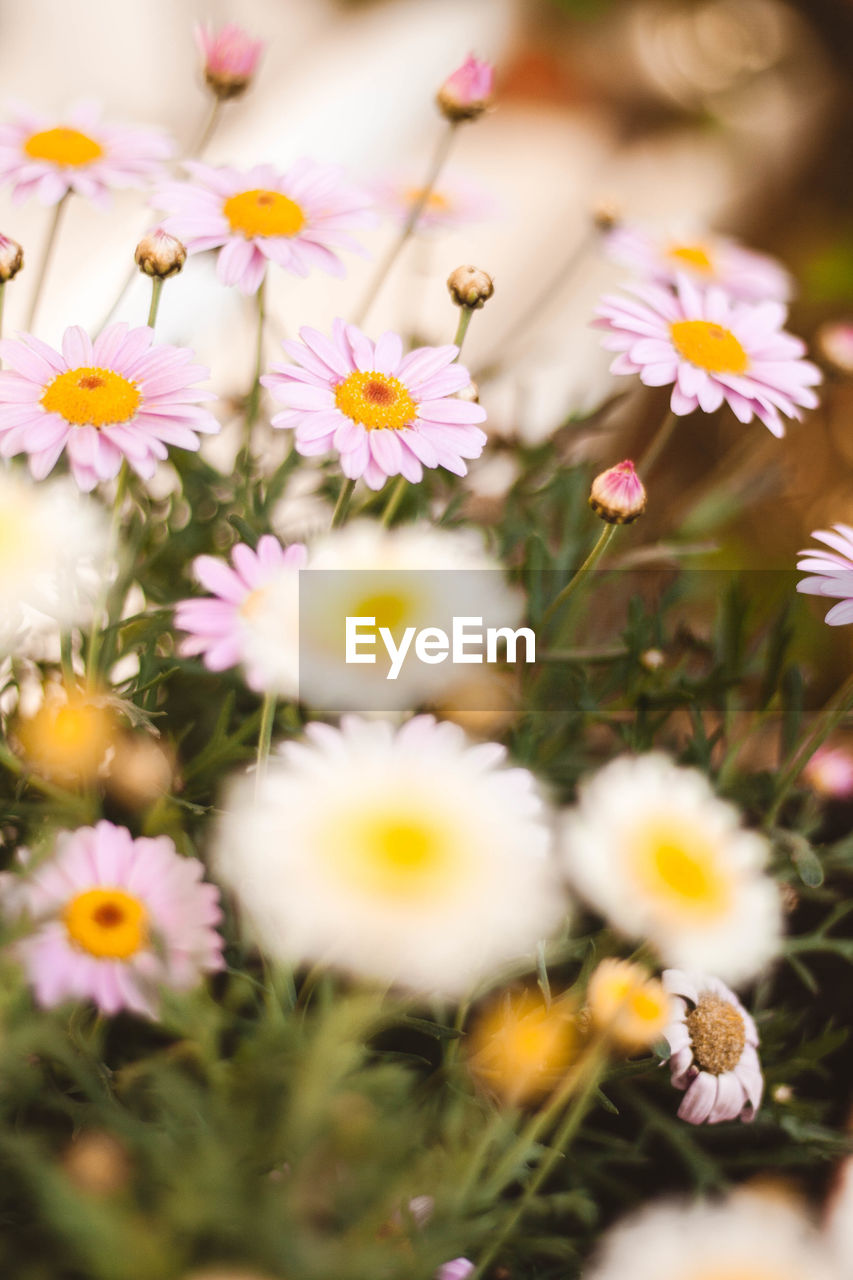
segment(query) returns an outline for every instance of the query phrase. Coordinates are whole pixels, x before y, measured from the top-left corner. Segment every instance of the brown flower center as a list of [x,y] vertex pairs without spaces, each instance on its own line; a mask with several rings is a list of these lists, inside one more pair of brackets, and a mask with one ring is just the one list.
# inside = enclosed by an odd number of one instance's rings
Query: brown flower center
[[702,1069],[714,1075],[720,1075],[733,1070],[739,1061],[746,1044],[746,1031],[743,1018],[736,1008],[715,994],[703,994],[695,1008],[687,1015],[686,1020],[695,1059]]

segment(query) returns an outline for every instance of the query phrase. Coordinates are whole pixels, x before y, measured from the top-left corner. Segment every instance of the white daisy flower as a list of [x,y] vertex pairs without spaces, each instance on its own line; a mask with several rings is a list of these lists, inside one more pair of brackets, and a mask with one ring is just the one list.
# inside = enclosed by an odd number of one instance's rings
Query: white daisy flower
[[839,1280],[822,1241],[804,1215],[788,1205],[757,1194],[739,1192],[722,1202],[702,1201],[693,1204],[670,1200],[648,1207],[618,1225],[605,1236],[597,1259],[583,1274],[583,1280],[699,1280]]
[[107,565],[108,521],[101,507],[81,495],[70,480],[64,479],[35,483],[21,470],[0,469],[0,598],[3,602],[3,617],[0,626],[0,651],[11,652],[21,634],[88,622]]
[[244,776],[231,786],[215,838],[214,865],[221,880],[235,893],[249,930],[266,953],[290,964],[320,962],[427,993],[461,996],[505,963],[529,955],[566,913],[549,858],[551,841],[547,811],[530,772],[505,765],[505,749],[496,744],[471,745],[459,727],[421,715],[396,730],[387,722],[345,717],[339,729],[318,722],[307,727],[304,741],[287,743],[259,781]]
[[564,815],[561,834],[562,856],[572,880],[591,905],[627,936],[648,938],[666,963],[679,968],[712,972],[733,983],[745,982],[762,970],[778,951],[781,925],[780,899],[775,882],[762,872],[770,848],[762,837],[743,828],[737,809],[717,798],[704,775],[694,769],[680,768],[662,753],[616,759],[582,785],[577,807]]

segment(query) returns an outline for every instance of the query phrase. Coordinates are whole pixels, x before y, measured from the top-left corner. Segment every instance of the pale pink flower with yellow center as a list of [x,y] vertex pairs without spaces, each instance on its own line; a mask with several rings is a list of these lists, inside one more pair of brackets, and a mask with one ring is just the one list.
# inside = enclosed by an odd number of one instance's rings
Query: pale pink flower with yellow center
[[19,881],[7,875],[4,886],[8,908],[14,916],[23,914],[34,921],[35,931],[14,945],[41,1005],[52,1006],[69,999],[92,1000],[109,1016],[123,1010],[156,1017],[158,987],[187,991],[197,985],[202,975],[222,968],[222,939],[216,928],[222,917],[218,888],[203,881],[204,868],[199,860],[180,856],[168,836],[134,839],[126,829],[101,820],[97,825],[58,834],[54,856]]
[[140,187],[160,179],[164,162],[174,150],[170,137],[157,129],[101,124],[99,107],[91,103],[82,103],[57,120],[19,105],[12,122],[0,125],[0,182],[11,183],[13,203],[20,203],[34,195],[45,205],[54,205],[71,191],[90,200],[100,207],[108,206],[111,188]]
[[423,468],[443,467],[458,475],[466,475],[465,460],[480,456],[487,438],[477,425],[487,418],[482,406],[455,398],[470,382],[470,373],[456,362],[457,346],[421,347],[404,356],[401,337],[390,331],[383,334],[375,344],[356,327],[337,318],[330,338],[307,326],[300,330],[301,341],[284,341],[283,349],[297,364],[276,366],[262,381],[286,410],[272,419],[272,426],[295,429],[296,448],[304,457],[338,451],[343,474],[352,479],[363,478],[371,489],[380,489],[388,477],[400,474],[414,484],[422,479]]
[[602,346],[618,354],[610,367],[613,374],[636,374],[648,386],[672,385],[671,410],[681,416],[699,409],[711,414],[727,402],[739,421],[746,423],[757,417],[779,438],[786,432],[782,417],[802,418],[801,409],[815,408],[818,400],[812,388],[822,380],[818,367],[803,358],[805,343],[781,329],[787,314],[783,304],[771,301],[756,305],[733,300],[717,286],[702,291],[681,274],[674,292],[654,284],[633,286],[629,295],[605,296],[598,308],[595,326],[607,331]]
[[477,118],[491,103],[494,90],[494,67],[488,62],[477,58],[470,53],[463,63],[444,81],[437,94],[437,102],[443,114],[453,122]]
[[819,794],[830,799],[845,800],[853,797],[853,752],[843,747],[825,747],[820,748],[808,761],[803,771],[803,780]]
[[759,1036],[753,1019],[730,989],[716,978],[697,973],[671,969],[662,974],[663,986],[672,998],[673,1018],[663,1033],[671,1052],[669,1062],[673,1087],[686,1092],[678,1112],[680,1118],[694,1124],[717,1123],[734,1120],[752,1121],[761,1101],[764,1083],[757,1051]]
[[811,536],[830,549],[809,548],[799,552],[798,569],[812,575],[801,580],[797,585],[798,592],[837,599],[839,603],[830,608],[824,619],[831,627],[853,623],[853,527],[842,523],[836,523],[831,530],[817,530]]
[[[493,198],[485,191],[457,175],[443,175],[432,189],[418,218],[417,231],[451,230],[484,221],[495,216],[497,206]],[[423,188],[416,179],[404,177],[386,177],[376,182],[372,188],[379,208],[404,226],[415,205],[423,197]]]
[[[247,660],[247,644],[251,638],[254,622],[263,606],[265,592],[282,577],[296,574],[306,563],[307,553],[304,544],[293,544],[286,549],[272,536],[266,535],[259,540],[256,552],[244,543],[232,548],[230,566],[221,559],[209,556],[199,556],[193,563],[194,575],[213,597],[182,600],[175,607],[175,625],[190,634],[179,643],[182,655],[202,655],[205,666],[211,671],[222,671],[242,663],[247,664],[247,680],[252,689],[264,690],[266,681],[254,662]],[[295,630],[292,637],[280,636],[281,650],[288,649],[294,654],[293,686],[295,691],[298,669],[294,661],[298,640]]]
[[786,302],[793,292],[791,277],[782,265],[771,257],[746,248],[733,239],[709,232],[680,234],[654,231],[635,224],[620,224],[604,240],[605,252],[609,258],[648,281],[668,285],[676,285],[679,275],[688,276],[698,287],[719,286],[733,298],[754,302],[773,301]]
[[170,212],[161,224],[164,230],[182,240],[190,254],[220,248],[216,269],[222,284],[235,285],[246,295],[257,292],[270,261],[292,274],[304,277],[316,269],[341,278],[345,270],[339,251],[364,252],[350,233],[374,224],[367,196],[344,178],[341,169],[302,158],[282,174],[271,165],[258,165],[247,171],[187,163],[192,182],[166,184],[155,197],[156,205]]
[[0,457],[27,453],[33,478],[43,479],[66,451],[71,472],[81,489],[89,492],[101,481],[116,477],[123,459],[144,479],[153,476],[158,460],[166,459],[169,445],[192,450],[199,449],[198,433],[217,433],[220,423],[201,403],[216,397],[194,385],[208,376],[208,369],[192,363],[191,350],[164,344],[153,345],[154,331],[146,326],[130,329],[122,323],[108,327],[92,342],[78,325],[66,329],[60,353],[32,335],[0,342],[0,358],[7,367],[0,372]]
[[264,41],[252,39],[245,30],[235,23],[227,23],[216,32],[209,26],[197,25],[194,32],[196,43],[203,59],[205,80],[216,96],[224,99],[235,97],[245,91],[254,76],[264,45]]

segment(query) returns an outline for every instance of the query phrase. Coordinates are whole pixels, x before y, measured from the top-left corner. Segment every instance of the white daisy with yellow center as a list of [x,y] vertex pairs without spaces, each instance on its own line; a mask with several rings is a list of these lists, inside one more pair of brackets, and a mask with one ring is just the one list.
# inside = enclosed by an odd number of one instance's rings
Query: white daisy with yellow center
[[537,941],[547,935],[566,911],[553,876],[547,812],[529,772],[504,766],[504,749],[496,744],[472,746],[458,727],[422,715],[395,731],[389,723],[345,717],[339,730],[320,723],[308,726],[304,743],[287,743],[259,783],[252,777],[237,781],[227,796],[215,843],[215,862],[220,878],[234,891],[248,927],[267,954],[292,964],[318,962],[336,965],[363,976],[431,993],[461,995],[509,961],[534,954]]
[[649,939],[666,963],[679,968],[712,971],[725,981],[740,982],[754,977],[778,952],[781,923],[780,899],[775,882],[763,872],[770,848],[762,837],[742,827],[737,810],[716,798],[706,778],[696,770],[679,768],[667,756],[656,753],[613,761],[582,786],[577,807],[565,814],[562,825],[562,852],[568,872],[588,901],[626,935]]

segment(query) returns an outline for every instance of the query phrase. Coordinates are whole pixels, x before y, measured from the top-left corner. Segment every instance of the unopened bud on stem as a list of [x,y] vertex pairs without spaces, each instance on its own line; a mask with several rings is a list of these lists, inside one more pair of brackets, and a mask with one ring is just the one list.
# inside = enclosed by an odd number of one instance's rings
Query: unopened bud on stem
[[19,243],[0,234],[0,284],[4,284],[15,276],[23,266],[23,249]]
[[644,512],[646,503],[646,491],[636,472],[632,461],[626,460],[598,475],[592,483],[589,504],[593,511],[606,522],[612,524],[627,524],[633,522]]
[[143,237],[138,244],[135,251],[135,261],[142,272],[150,277],[164,279],[180,272],[185,262],[187,253],[185,246],[176,238],[158,228]]
[[239,25],[229,23],[217,32],[201,26],[197,27],[195,33],[197,44],[204,60],[204,74],[207,85],[218,99],[225,101],[238,96],[245,92],[254,77],[264,45],[264,41],[252,39]]
[[494,69],[490,63],[476,59],[470,54],[463,64],[447,78],[437,93],[436,102],[443,116],[453,124],[478,118],[491,104],[493,96]]
[[470,310],[481,309],[494,292],[494,285],[491,277],[485,272],[473,266],[467,265],[456,268],[447,279],[447,287],[454,302],[459,306]]

